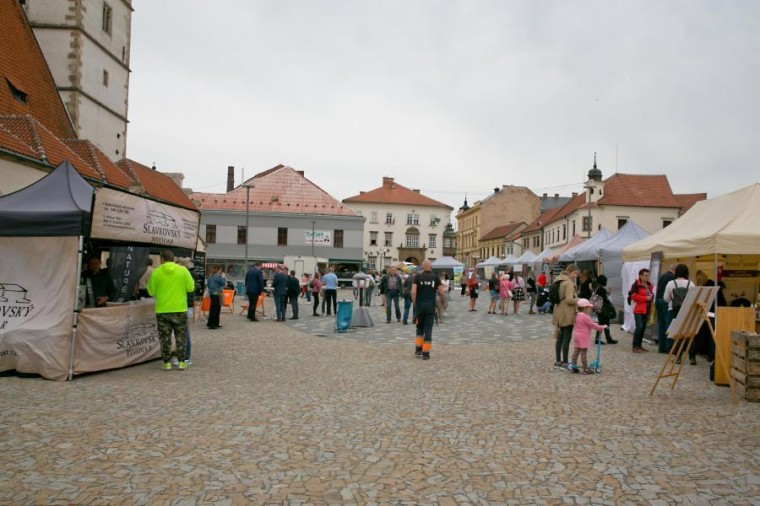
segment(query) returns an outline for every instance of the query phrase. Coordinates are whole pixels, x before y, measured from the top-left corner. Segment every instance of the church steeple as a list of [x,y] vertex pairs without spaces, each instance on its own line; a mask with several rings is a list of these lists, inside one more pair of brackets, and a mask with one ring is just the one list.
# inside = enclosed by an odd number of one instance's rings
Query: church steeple
[[597,161],[596,157],[597,153],[595,151],[594,156],[594,162],[593,167],[588,173],[588,179],[598,182],[602,182],[602,172],[598,169],[597,165]]
[[465,195],[464,204],[458,209],[461,211],[465,211],[470,209],[470,207],[467,202],[467,198]]

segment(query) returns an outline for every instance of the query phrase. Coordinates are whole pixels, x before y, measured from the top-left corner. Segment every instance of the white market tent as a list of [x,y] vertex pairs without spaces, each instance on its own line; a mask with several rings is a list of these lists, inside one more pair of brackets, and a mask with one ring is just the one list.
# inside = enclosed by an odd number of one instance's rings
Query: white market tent
[[535,257],[534,262],[535,263],[542,263],[547,262],[547,258],[551,256],[553,252],[552,248],[548,247],[547,247]]
[[604,242],[612,236],[613,234],[603,227],[593,236],[587,240],[564,252],[559,255],[559,261],[564,262],[591,261],[597,261],[597,254],[596,250],[598,245]]
[[760,253],[760,183],[756,183],[740,190],[703,201],[698,202],[682,216],[667,227],[634,244],[624,248],[621,255],[624,261],[650,260],[652,252],[662,251],[664,258],[690,257],[711,254],[731,254],[754,255]]
[[450,256],[445,256],[435,260],[432,264],[433,269],[452,269],[465,266],[464,264],[458,261],[454,258]]
[[477,264],[476,265],[477,268],[491,267],[495,267],[501,265],[502,265],[503,261],[497,257],[496,256],[492,256],[490,257],[484,261]]
[[501,259],[498,265],[514,265],[518,263],[518,257],[515,256],[510,254],[511,255],[507,255],[504,259]]
[[536,254],[529,250],[527,250],[514,262],[517,264],[531,264],[535,262],[537,258]]

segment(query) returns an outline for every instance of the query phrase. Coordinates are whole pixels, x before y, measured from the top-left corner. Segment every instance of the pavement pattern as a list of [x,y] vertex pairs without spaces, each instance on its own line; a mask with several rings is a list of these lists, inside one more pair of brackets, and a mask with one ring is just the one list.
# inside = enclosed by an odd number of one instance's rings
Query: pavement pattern
[[152,504],[167,505],[327,504],[470,505],[493,504],[738,504],[760,504],[760,403],[733,402],[729,390],[710,384],[705,359],[685,368],[675,390],[662,381],[653,397],[648,394],[664,358],[657,353],[631,354],[631,336],[613,327],[620,344],[603,346],[601,375],[584,376],[554,369],[554,341],[549,315],[488,315],[482,298],[475,313],[467,312],[465,299],[455,295],[442,323],[434,329],[432,359],[426,362],[413,357],[413,326],[384,322],[384,307],[370,307],[376,326],[334,333],[334,318],[314,317],[303,301],[300,320],[250,322],[238,314],[222,313],[222,329],[208,330],[200,323],[192,324],[193,363],[187,371],[161,372],[159,360],[123,369],[81,376],[68,383],[10,376],[0,378],[0,504]]

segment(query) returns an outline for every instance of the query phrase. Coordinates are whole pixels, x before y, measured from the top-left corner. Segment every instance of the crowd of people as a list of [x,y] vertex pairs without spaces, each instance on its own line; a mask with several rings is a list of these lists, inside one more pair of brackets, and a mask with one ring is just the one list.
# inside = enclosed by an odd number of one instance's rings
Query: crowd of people
[[[568,265],[550,284],[545,273],[523,275],[518,271],[493,272],[484,283],[474,268],[461,275],[462,297],[469,297],[468,311],[475,312],[481,288],[488,291],[487,315],[518,315],[523,304],[528,306],[527,314],[552,314],[552,323],[555,329],[555,368],[591,374],[587,359],[588,348],[593,344],[617,344],[610,332],[609,324],[616,316],[616,309],[610,300],[606,276],[600,275],[594,279],[591,272],[581,271],[574,265]],[[447,273],[433,274],[430,262],[425,261],[417,273],[401,271],[395,265],[381,272],[359,270],[353,278],[353,296],[360,306],[383,305],[387,323],[417,324],[415,353],[426,359],[430,357],[432,322],[442,322],[451,297],[452,281]],[[171,370],[172,366],[184,369],[190,362],[191,342],[186,318],[192,318],[195,283],[189,273],[193,262],[189,259],[175,259],[169,250],[161,253],[161,266],[154,268],[151,261],[137,287],[140,296],[155,296],[164,370]],[[311,308],[313,317],[337,315],[338,278],[331,268],[325,273],[303,274],[300,278],[285,266],[276,267],[268,288],[259,263],[254,263],[245,276],[245,291],[249,301],[247,319],[258,322],[259,299],[269,291],[274,303],[276,321],[284,322],[289,308],[292,320],[299,319],[299,299],[304,299]],[[674,341],[665,334],[671,321],[677,316],[688,289],[693,285],[686,264],[673,264],[653,284],[648,268],[641,269],[628,294],[635,322],[631,351],[636,354],[649,352],[644,346],[650,311],[656,311],[657,333],[648,343],[656,345],[659,353],[669,353]],[[221,267],[213,266],[205,282],[205,295],[211,300],[205,324],[210,330],[221,328],[220,315],[224,290],[231,287]],[[103,305],[108,299],[110,277],[105,275],[98,258],[91,258],[83,277],[87,280],[88,296],[94,305]],[[711,361],[714,353],[713,341],[703,328],[688,352],[688,361],[694,366],[698,353],[705,353]],[[696,285],[715,286],[714,282],[700,270],[696,276]],[[727,305],[719,282],[720,289],[715,304]],[[180,343],[171,349],[172,332]],[[570,357],[570,343],[575,347]]]

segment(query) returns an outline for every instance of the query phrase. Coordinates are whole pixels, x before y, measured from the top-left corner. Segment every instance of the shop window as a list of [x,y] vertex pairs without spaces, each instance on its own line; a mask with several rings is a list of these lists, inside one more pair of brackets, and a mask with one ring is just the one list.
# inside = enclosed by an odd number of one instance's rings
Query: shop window
[[343,248],[344,238],[344,231],[342,230],[334,230],[334,247],[337,248]]
[[216,243],[216,225],[206,225],[206,237],[205,239],[207,244],[212,244]]
[[287,246],[288,242],[287,243],[288,229],[283,227],[278,227],[277,244],[279,246]]
[[246,244],[247,240],[247,227],[243,226],[238,226],[237,229],[237,244]]

